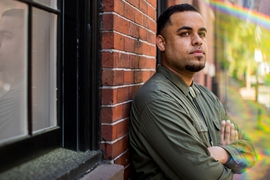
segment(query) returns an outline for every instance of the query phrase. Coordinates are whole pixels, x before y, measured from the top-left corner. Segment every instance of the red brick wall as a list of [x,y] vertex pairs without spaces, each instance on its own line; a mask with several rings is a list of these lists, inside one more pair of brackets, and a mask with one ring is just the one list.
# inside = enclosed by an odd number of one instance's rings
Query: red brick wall
[[125,179],[129,179],[130,175],[130,163],[128,141],[129,109],[134,95],[140,86],[150,77],[154,74],[156,63],[156,47],[155,43],[156,21],[156,0],[103,0],[102,27],[102,88],[101,86],[102,96],[101,123],[101,137],[102,135],[101,147],[104,152],[104,160],[125,166]]

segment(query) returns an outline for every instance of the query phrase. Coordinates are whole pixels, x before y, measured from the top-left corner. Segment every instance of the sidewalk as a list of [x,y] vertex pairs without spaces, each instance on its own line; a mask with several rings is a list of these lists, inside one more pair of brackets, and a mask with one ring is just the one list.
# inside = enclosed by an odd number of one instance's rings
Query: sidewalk
[[248,137],[252,140],[256,150],[257,154],[257,162],[254,167],[249,170],[243,174],[234,176],[234,180],[270,180],[270,122],[270,118],[269,114],[268,109],[265,105],[258,103],[251,99],[247,98],[243,98],[240,94],[240,88],[236,81],[230,79],[228,90],[228,95],[227,108],[228,112],[231,117],[238,125],[243,132],[245,132]]

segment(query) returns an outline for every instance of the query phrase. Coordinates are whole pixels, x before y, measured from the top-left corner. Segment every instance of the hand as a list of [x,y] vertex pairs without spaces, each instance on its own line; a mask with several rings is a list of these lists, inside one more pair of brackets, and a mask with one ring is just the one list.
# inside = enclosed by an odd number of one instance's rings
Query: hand
[[230,122],[230,120],[225,121],[224,119],[221,123],[221,132],[220,141],[222,146],[224,146],[229,144],[233,142],[234,141],[238,140],[238,132],[239,131],[235,130],[234,124]]
[[216,146],[211,146],[213,147],[208,147],[208,149],[210,153],[210,154],[214,159],[219,161],[223,164],[224,164],[229,161],[230,157],[229,153],[224,149],[222,147]]

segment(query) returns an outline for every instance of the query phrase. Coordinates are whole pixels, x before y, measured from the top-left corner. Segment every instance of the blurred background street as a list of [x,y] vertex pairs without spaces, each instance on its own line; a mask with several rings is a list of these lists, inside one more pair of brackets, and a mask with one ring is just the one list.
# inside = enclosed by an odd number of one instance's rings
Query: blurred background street
[[[228,91],[227,102],[226,104],[228,112],[232,118],[247,135],[253,141],[257,154],[257,162],[254,167],[243,174],[234,176],[234,180],[270,180],[270,148],[269,150],[270,142],[270,121],[269,104],[266,103],[269,102],[269,94],[265,93],[266,86],[259,86],[259,95],[258,102],[252,98],[255,95],[246,93],[244,97],[239,93],[243,91],[240,85],[241,83],[233,79],[229,79],[229,85],[227,91]],[[270,92],[269,90],[266,92]]]

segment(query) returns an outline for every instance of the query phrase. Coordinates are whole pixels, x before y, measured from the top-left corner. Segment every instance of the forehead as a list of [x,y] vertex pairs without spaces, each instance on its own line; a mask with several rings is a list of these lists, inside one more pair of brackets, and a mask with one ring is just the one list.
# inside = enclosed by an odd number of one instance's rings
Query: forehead
[[14,30],[18,28],[22,29],[20,28],[22,28],[23,20],[23,19],[19,17],[8,16],[4,16],[0,18],[0,29],[3,30]]
[[182,12],[179,12],[175,13],[170,17],[171,25],[179,28],[179,27],[183,26],[187,26],[195,29],[205,27],[204,24],[203,18],[202,17],[199,13],[191,11],[186,11]]

